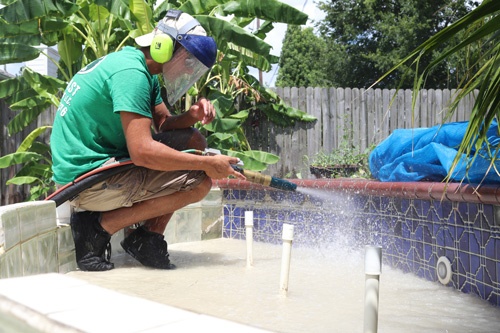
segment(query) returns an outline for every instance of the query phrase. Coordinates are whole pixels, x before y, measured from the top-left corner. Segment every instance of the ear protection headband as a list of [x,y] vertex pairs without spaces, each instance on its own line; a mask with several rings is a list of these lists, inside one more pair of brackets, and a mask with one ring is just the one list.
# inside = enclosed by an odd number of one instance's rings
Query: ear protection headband
[[[153,60],[161,64],[168,62],[172,57],[174,50],[175,42],[180,34],[185,34],[195,27],[199,25],[199,21],[192,19],[184,24],[183,26],[178,29],[177,24],[179,17],[184,13],[180,10],[170,9],[167,13],[164,19],[160,21],[155,29],[155,35],[150,46],[150,53]],[[173,26],[169,26],[166,24],[169,20],[173,20]]]
[[155,35],[150,46],[150,53],[153,60],[157,62],[162,64],[168,62],[172,58],[174,47],[174,41],[170,36],[166,34],[161,33],[156,35]]

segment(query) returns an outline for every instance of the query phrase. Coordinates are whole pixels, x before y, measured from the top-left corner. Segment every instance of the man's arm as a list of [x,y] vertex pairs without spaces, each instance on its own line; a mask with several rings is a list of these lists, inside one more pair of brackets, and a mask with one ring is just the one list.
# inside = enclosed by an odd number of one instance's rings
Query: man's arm
[[236,158],[223,155],[207,156],[202,156],[180,152],[157,141],[152,138],[150,127],[151,125],[151,119],[132,112],[120,112],[120,115],[129,153],[132,161],[135,165],[145,167],[151,169],[164,171],[183,170],[200,170],[205,171],[210,178],[217,179],[225,178],[232,175],[240,179],[245,179],[245,177],[231,167],[231,164],[237,164],[239,160]]
[[215,109],[209,100],[202,98],[196,102],[198,103],[193,104],[188,111],[179,115],[171,115],[164,102],[163,103],[156,105],[153,115],[154,125],[157,132],[162,132],[167,130],[187,128],[192,126],[199,121],[201,121],[203,125],[212,122],[216,114]]

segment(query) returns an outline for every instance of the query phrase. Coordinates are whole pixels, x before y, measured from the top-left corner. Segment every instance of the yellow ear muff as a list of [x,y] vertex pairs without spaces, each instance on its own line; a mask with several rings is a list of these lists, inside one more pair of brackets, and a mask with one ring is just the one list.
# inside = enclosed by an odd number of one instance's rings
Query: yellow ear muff
[[159,63],[164,63],[170,60],[172,56],[174,47],[172,39],[169,35],[165,34],[159,34],[154,37],[150,47],[150,53],[153,60]]

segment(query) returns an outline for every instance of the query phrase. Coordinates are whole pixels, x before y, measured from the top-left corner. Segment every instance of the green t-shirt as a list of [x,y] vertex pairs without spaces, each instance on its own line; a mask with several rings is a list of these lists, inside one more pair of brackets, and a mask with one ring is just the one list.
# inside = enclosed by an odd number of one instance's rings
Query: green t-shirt
[[65,184],[72,181],[82,174],[98,167],[112,157],[125,157],[129,155],[119,113],[123,111],[136,113],[152,119],[153,107],[161,103],[160,88],[157,77],[150,74],[147,68],[143,52],[132,47],[126,47],[122,50],[108,55],[98,59],[79,71],[69,83],[65,91],[56,114],[51,136],[51,146],[53,162],[53,179],[56,183]]

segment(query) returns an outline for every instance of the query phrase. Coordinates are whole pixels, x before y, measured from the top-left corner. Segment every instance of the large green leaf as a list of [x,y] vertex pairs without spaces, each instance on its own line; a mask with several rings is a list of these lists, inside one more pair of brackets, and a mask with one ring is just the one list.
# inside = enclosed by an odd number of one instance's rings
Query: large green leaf
[[42,37],[38,34],[36,35],[19,35],[11,37],[5,38],[0,38],[0,44],[17,44],[29,46],[38,46],[43,43],[41,42],[43,41]]
[[267,164],[273,164],[277,163],[280,159],[279,156],[269,153],[261,151],[255,150],[249,150],[251,151],[246,151],[245,154],[255,159],[263,162]]
[[58,51],[61,58],[67,68],[71,68],[71,66],[79,60],[82,54],[81,43],[77,42],[74,38],[70,38],[69,36],[64,36],[64,39],[60,40],[58,44]]
[[[23,70],[23,77],[30,86],[39,94],[41,98],[45,98],[49,102],[56,106],[60,105],[59,104],[59,98],[57,94],[62,91],[66,88],[66,82],[63,81],[50,76],[45,75],[32,71],[30,68],[26,67]],[[41,103],[36,103],[39,105]]]
[[254,0],[238,1],[216,0],[191,0],[185,2],[179,9],[194,15],[208,14],[217,7],[217,13],[224,16],[233,14],[240,19],[250,18],[250,21],[256,18],[278,22],[299,25],[306,24],[308,16],[304,13],[285,3],[274,0]]
[[213,133],[206,138],[208,147],[216,147],[219,149],[233,149],[234,147],[234,143],[235,139],[233,134],[225,133]]
[[22,82],[17,78],[13,78],[1,81],[0,82],[0,99],[6,98],[6,97],[10,96],[20,90],[22,86]]
[[254,151],[246,151],[242,152],[230,150],[221,149],[222,153],[229,156],[237,157],[243,162],[244,166],[243,168],[248,170],[261,171],[266,169],[268,164],[273,164],[279,161],[279,157],[273,154],[262,152],[257,156]]
[[236,130],[242,123],[242,121],[238,119],[222,118],[217,118],[209,124],[203,126],[205,129],[211,132],[231,132]]
[[215,90],[212,90],[208,97],[211,101],[217,111],[218,115],[222,118],[223,118],[233,113],[234,109],[234,103],[233,98],[229,95],[224,94],[219,91]]
[[47,99],[37,95],[31,98],[27,98],[19,101],[10,105],[11,110],[19,110],[31,108],[34,108],[38,106],[46,107],[50,106],[51,103]]
[[203,15],[195,16],[207,31],[208,34],[214,37],[220,50],[226,50],[228,43],[250,49],[255,53],[266,56],[270,53],[271,45],[268,44],[261,39],[242,28],[238,26],[219,18]]
[[256,0],[250,1],[233,1],[227,2],[223,8],[224,13],[229,14],[233,14],[239,17],[254,17],[275,22],[280,22],[297,25],[302,25],[307,23],[308,15],[291,6],[276,0]]
[[23,110],[16,115],[10,122],[7,127],[10,135],[12,135],[21,131],[27,126],[35,120],[42,112],[46,111],[49,104],[38,106],[31,108]]
[[37,177],[28,176],[24,176],[22,177],[16,177],[9,179],[6,183],[8,186],[9,184],[20,185],[31,184],[39,180]]
[[254,67],[266,72],[272,68],[270,64],[275,64],[279,62],[279,57],[270,54],[268,55],[260,55],[255,53],[250,49],[240,46],[235,45],[232,43],[228,43],[226,52],[227,52],[226,56],[231,55],[235,56],[238,60],[244,63],[249,66]]
[[36,153],[28,152],[22,152],[20,153],[14,153],[10,154],[0,157],[0,168],[5,168],[13,165],[20,164],[36,160],[42,160],[43,158],[44,157]]
[[7,37],[11,37],[21,35],[39,35],[39,24],[38,20],[33,20],[25,22],[18,24],[12,24],[5,22],[0,21],[0,37],[4,38]]
[[152,10],[144,0],[130,0],[129,7],[131,12],[137,20],[137,29],[139,33],[136,35],[142,35],[148,33],[152,31],[154,27],[152,25]]
[[66,85],[66,82],[62,80],[35,72],[29,68],[24,68],[23,73],[22,72],[23,77],[29,85],[35,89],[38,93],[43,95],[46,92],[51,94],[55,94],[65,89]]
[[34,141],[29,149],[30,152],[34,152],[44,156],[51,151],[50,146],[46,144],[39,141]]
[[0,43],[0,64],[18,63],[35,59],[40,55],[40,50],[34,47],[29,46],[29,45],[13,43]]
[[63,29],[69,25],[69,22],[61,18],[55,17],[46,17],[41,20],[40,21],[40,28],[44,33],[45,34],[49,32],[58,32]]
[[26,164],[20,171],[16,173],[16,177],[27,176],[33,176],[33,177],[49,179],[53,174],[51,169],[51,165],[49,164],[38,163],[33,161]]
[[226,3],[228,0],[189,0],[182,4],[178,9],[183,11],[192,15],[206,14],[210,12],[215,8]]
[[91,4],[89,7],[89,16],[90,20],[98,22],[98,21],[107,19],[110,15],[109,11],[104,7],[95,4]]
[[102,6],[107,9],[110,13],[121,18],[127,18],[129,17],[130,11],[128,7],[130,1],[126,0],[96,0],[95,3],[100,6]]
[[67,0],[19,0],[13,3],[12,3],[5,7],[0,9],[0,15],[6,22],[17,24],[37,18],[41,18],[50,15],[62,17],[67,17],[78,10],[78,6],[72,2]]
[[52,128],[50,127],[52,126],[44,126],[37,128],[30,133],[23,141],[20,145],[17,150],[17,153],[26,152],[31,148],[35,140],[48,129]]
[[[28,85],[23,85],[23,87],[13,93],[12,95],[5,99],[6,102],[10,105],[11,105],[19,101],[29,98],[33,98],[38,96],[38,93]],[[23,83],[25,83],[25,80],[22,80]]]

